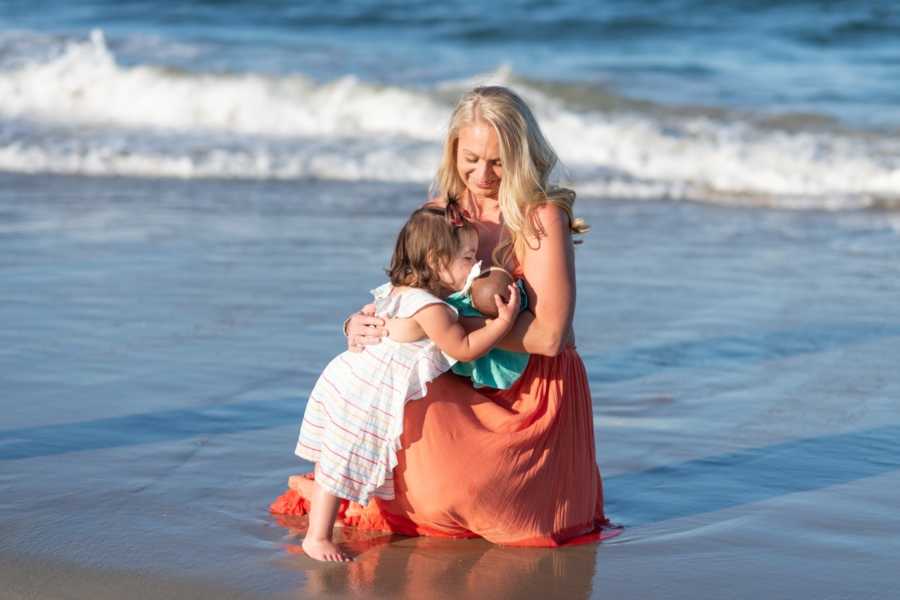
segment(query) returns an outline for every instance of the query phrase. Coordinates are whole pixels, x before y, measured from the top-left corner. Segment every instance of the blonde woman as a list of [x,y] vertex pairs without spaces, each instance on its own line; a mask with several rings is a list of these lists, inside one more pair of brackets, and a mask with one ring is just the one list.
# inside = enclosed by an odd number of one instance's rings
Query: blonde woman
[[[406,405],[402,444],[394,474],[395,498],[344,507],[344,517],[348,524],[412,535],[480,537],[499,544],[553,546],[599,531],[606,522],[603,511],[602,486],[595,456],[592,403],[584,366],[575,349],[572,322],[576,296],[573,235],[586,232],[588,227],[571,213],[575,192],[551,186],[547,179],[558,160],[525,102],[508,88],[494,86],[476,88],[464,95],[454,109],[433,191],[435,198],[456,197],[479,233],[478,259],[503,266],[525,280],[529,310],[523,312],[498,347],[531,354],[526,370],[510,390],[474,389],[468,379],[446,373],[430,383],[426,397]],[[366,345],[380,343],[385,323],[373,316],[371,304],[346,321],[349,350],[361,351]],[[307,489],[299,477],[291,478],[292,489],[272,505],[273,513],[301,513],[309,503],[297,490]],[[466,319],[467,329],[483,327],[483,320]]]

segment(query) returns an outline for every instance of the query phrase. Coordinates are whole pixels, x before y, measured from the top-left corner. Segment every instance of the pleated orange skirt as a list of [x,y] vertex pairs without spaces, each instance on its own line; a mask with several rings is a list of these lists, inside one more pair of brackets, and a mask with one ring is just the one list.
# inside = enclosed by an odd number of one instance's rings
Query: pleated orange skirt
[[[408,535],[431,535],[449,537],[481,537],[496,544],[524,546],[550,546],[602,539],[608,522],[604,514],[602,484],[596,460],[591,395],[583,362],[573,347],[554,357],[533,355],[525,372],[510,390],[474,390],[469,380],[447,372],[429,384],[427,397],[407,403],[404,419],[403,448],[398,454],[399,463],[394,472],[395,499],[391,500],[374,499],[366,506],[344,503],[340,511],[348,525]],[[287,515],[305,514],[309,501],[291,489],[270,505],[272,513]]]

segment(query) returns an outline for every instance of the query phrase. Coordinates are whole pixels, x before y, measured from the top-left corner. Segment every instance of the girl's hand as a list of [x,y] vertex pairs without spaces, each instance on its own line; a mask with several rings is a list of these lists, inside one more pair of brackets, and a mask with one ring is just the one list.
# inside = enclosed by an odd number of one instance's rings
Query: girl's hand
[[382,337],[387,334],[384,320],[375,316],[375,308],[374,304],[366,304],[360,311],[349,318],[346,329],[347,335],[348,350],[352,352],[361,352],[367,344],[368,345],[380,343]]
[[494,295],[494,300],[496,304],[498,313],[496,320],[504,321],[510,328],[515,321],[519,312],[520,299],[518,290],[515,285],[510,284],[508,287],[509,296],[508,301],[504,302],[498,293]]

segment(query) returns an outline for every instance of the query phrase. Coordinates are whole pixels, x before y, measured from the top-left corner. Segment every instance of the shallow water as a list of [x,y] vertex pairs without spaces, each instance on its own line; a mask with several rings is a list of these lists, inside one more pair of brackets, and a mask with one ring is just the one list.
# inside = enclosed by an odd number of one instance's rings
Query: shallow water
[[309,468],[291,454],[305,397],[320,369],[342,346],[339,324],[381,280],[395,232],[404,217],[425,195],[419,187],[393,184],[192,182],[5,175],[0,178],[0,563],[13,588],[53,594],[51,572],[101,595],[104,583],[173,579],[193,596],[213,595],[213,585],[235,594],[414,597],[441,592],[447,597],[513,597],[536,590],[576,597],[885,597],[893,587],[900,520],[895,510],[900,474],[900,307],[900,239],[895,214],[874,212],[828,213],[730,209],[690,204],[580,200],[577,209],[594,227],[578,250],[577,338],[592,384],[598,459],[604,476],[608,513],[626,530],[608,543],[557,550],[495,548],[483,542],[346,535],[359,556],[351,568],[316,565],[298,554],[298,522],[280,522],[267,514],[267,504],[283,490],[287,475]]

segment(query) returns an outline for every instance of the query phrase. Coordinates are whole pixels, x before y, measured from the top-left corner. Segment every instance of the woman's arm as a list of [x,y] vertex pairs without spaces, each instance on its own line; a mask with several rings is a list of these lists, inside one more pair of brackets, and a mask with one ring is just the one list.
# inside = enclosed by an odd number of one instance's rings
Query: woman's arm
[[570,333],[574,314],[576,289],[574,263],[574,251],[568,219],[564,211],[555,205],[548,203],[536,209],[533,214],[540,232],[538,238],[527,239],[527,247],[521,260],[529,302],[529,310],[522,313],[511,330],[497,346],[504,349],[548,356],[554,356],[562,352],[571,340]]

